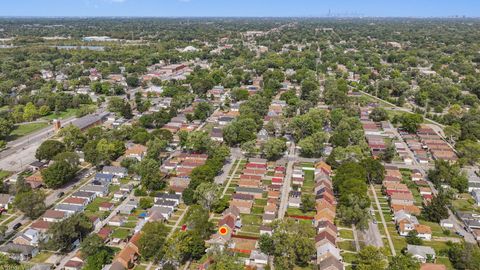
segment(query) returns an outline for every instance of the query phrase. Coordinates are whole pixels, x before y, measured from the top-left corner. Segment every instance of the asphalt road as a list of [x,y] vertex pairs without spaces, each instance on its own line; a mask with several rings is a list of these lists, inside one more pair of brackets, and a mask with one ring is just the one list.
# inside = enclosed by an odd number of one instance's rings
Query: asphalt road
[[285,176],[284,181],[281,192],[281,199],[278,214],[278,219],[283,219],[285,215],[287,209],[288,203],[289,194],[291,187],[291,179],[293,171],[293,165],[296,159],[295,158],[295,144],[292,140],[291,143],[288,154],[287,159],[288,157],[288,162]]
[[[32,134],[25,136],[13,141],[9,142],[6,149],[0,153],[0,169],[10,171],[17,172],[21,171],[28,166],[31,162],[36,161],[35,156],[36,149],[40,146],[42,142],[50,138],[55,134],[53,126],[49,126]],[[62,125],[66,125],[70,123],[76,119],[75,117],[71,117],[62,121]]]
[[[454,224],[454,230],[464,237],[465,241],[471,243],[477,243],[473,235],[464,229],[463,222],[458,219],[449,208],[448,210],[449,214],[448,220]],[[397,167],[401,167],[411,169],[417,169],[425,176],[427,175],[427,171],[430,166],[419,164],[414,155],[412,151],[407,147],[404,149],[406,149],[413,161],[413,164],[409,165],[396,165]],[[433,183],[425,179],[427,182],[434,195],[438,194],[438,190],[435,187]],[[397,129],[392,129],[392,130],[398,138],[401,138],[400,134],[399,134]]]

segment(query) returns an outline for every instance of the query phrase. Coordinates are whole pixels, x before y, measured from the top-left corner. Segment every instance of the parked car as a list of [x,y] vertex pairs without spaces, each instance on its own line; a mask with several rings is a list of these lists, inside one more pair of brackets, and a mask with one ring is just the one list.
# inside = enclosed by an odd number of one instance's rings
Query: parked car
[[16,223],[13,227],[12,226],[13,230],[16,230],[22,226],[22,223],[18,222],[20,223]]

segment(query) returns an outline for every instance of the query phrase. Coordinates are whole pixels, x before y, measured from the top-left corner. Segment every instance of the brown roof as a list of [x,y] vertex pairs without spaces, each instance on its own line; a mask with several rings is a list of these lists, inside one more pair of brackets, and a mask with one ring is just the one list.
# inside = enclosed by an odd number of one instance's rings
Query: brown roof
[[128,269],[129,263],[129,262],[133,261],[137,253],[135,249],[130,245],[128,245],[120,251],[116,258],[116,260],[122,264],[122,265]]
[[48,210],[41,216],[47,218],[61,219],[61,218],[65,217],[66,213],[62,211],[52,210]]
[[315,238],[315,242],[317,243],[323,240],[327,240],[328,241],[334,245],[336,245],[336,236],[331,234],[329,231],[321,231]]
[[253,201],[241,201],[235,200],[237,201],[232,201],[230,202],[230,206],[234,206],[240,209],[241,208],[246,208],[251,209],[253,205]]
[[420,208],[414,205],[404,205],[392,204],[391,207],[392,211],[395,213],[401,210],[403,210],[408,213],[411,214],[419,215],[421,212]]
[[51,223],[43,220],[37,220],[31,224],[31,227],[38,230],[46,230],[50,227]]
[[70,204],[75,204],[82,205],[88,200],[84,198],[79,198],[69,197],[67,198],[63,201],[63,203]]
[[114,206],[114,204],[112,203],[107,202],[103,202],[99,204],[99,208],[110,208]]
[[334,270],[343,270],[344,268],[342,262],[338,261],[334,256],[330,255],[327,257],[319,262],[319,268],[317,269],[325,270],[323,269]]
[[405,193],[395,192],[390,195],[391,199],[402,200],[409,200],[413,201],[413,195],[410,193]]
[[426,225],[419,224],[415,226],[415,230],[420,234],[431,234],[432,232],[431,228],[430,227]]
[[140,155],[144,154],[147,150],[147,147],[146,147],[142,145],[136,144],[125,151],[125,155]]

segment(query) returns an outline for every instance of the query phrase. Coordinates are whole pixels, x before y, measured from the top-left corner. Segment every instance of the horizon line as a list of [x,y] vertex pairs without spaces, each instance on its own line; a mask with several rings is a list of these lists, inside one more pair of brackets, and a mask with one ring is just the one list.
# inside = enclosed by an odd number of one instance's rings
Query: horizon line
[[147,16],[149,15],[141,16],[134,16],[112,15],[91,16],[87,15],[69,16],[54,16],[32,15],[19,16],[5,15],[0,15],[0,18],[16,19],[29,18],[38,19],[45,18],[55,19],[82,18],[155,18],[162,19],[160,18],[179,19],[184,18],[207,19],[240,19],[244,18],[261,19],[303,19],[307,18],[310,19],[314,18],[323,19],[480,19],[480,15],[478,16],[451,15],[447,16],[353,16],[327,16],[323,15],[319,16],[312,15],[294,16],[228,16]]

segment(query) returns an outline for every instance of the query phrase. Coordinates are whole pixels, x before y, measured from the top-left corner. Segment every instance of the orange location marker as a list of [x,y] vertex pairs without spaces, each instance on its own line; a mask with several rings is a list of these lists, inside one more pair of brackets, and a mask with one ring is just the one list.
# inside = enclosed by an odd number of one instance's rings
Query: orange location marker
[[223,226],[219,228],[219,234],[222,235],[226,235],[228,232],[228,228],[225,226]]

